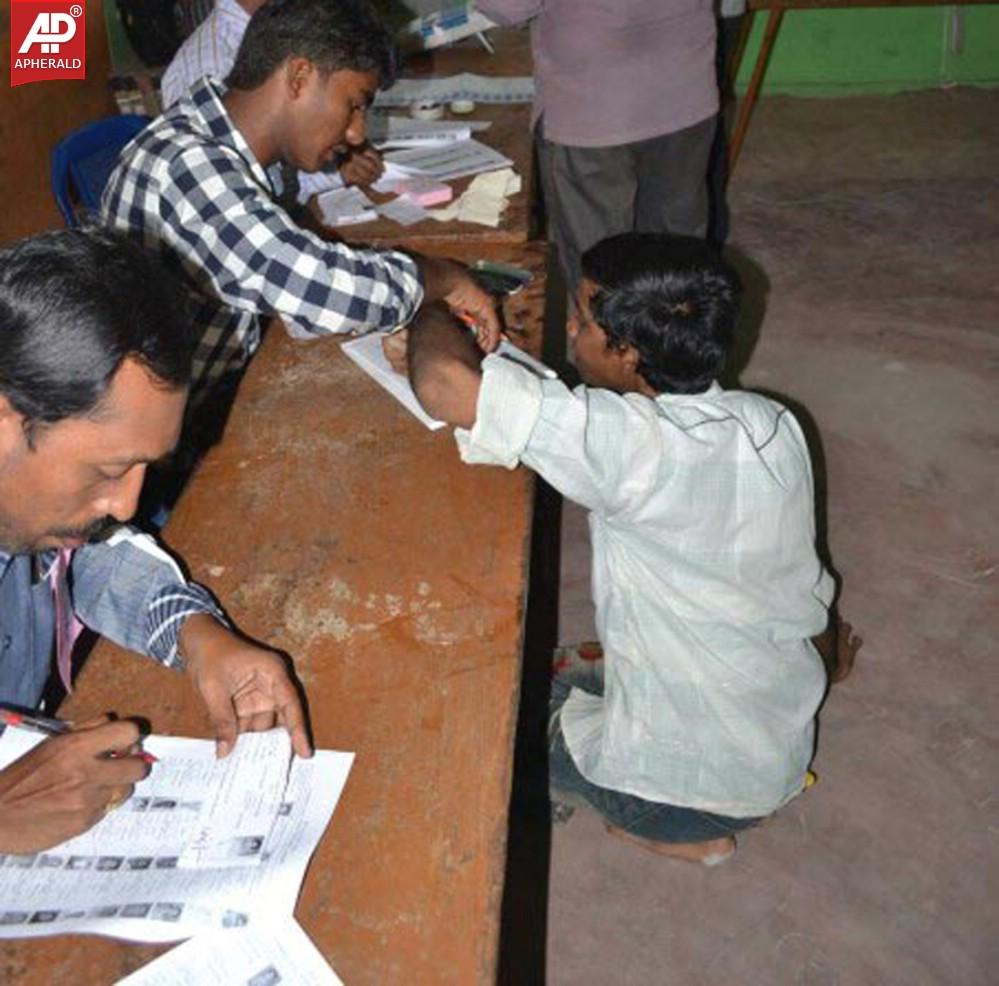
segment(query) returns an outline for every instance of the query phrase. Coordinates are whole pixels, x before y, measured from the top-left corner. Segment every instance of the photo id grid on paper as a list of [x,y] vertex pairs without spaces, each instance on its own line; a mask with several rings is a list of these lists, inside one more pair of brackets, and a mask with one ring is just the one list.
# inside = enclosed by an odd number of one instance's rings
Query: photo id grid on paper
[[342,986],[342,982],[303,930],[290,918],[259,928],[244,928],[202,934],[175,948],[119,982],[119,986],[256,986]]
[[[353,754],[318,750],[311,759],[292,758],[284,730],[240,735],[232,755],[217,761],[213,741],[157,736],[146,737],[144,748],[158,758],[149,776],[135,786],[133,796],[86,833],[43,852],[0,855],[0,938],[31,937],[67,933],[102,934],[134,941],[165,942],[180,940],[211,929],[261,925],[292,914],[306,868],[346,783]],[[0,738],[0,767],[8,765],[45,738],[35,732],[9,727]]]

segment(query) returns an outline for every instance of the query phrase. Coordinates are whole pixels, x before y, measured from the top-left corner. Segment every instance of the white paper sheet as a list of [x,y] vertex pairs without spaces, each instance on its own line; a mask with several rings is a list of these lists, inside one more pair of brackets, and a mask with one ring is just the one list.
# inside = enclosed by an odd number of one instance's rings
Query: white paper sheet
[[511,160],[494,149],[475,140],[471,139],[432,147],[408,148],[387,153],[383,158],[386,162],[427,175],[439,181],[446,181],[469,175],[496,170],[512,165]]
[[[148,777],[136,785],[133,796],[86,833],[39,854],[0,856],[0,938],[40,936],[73,932],[102,934],[138,941],[175,941],[212,928],[255,926],[292,913],[308,861],[324,831],[345,784],[354,754],[320,750],[309,760],[294,758],[289,769],[283,751],[274,760],[288,778],[268,832],[246,836],[246,842],[233,842],[224,826],[225,808],[215,797],[230,767],[215,758],[214,742],[152,735],[144,740],[144,748],[159,758]],[[245,863],[238,852],[224,864],[181,869],[180,858],[200,838],[199,818],[211,821],[209,847],[245,847]],[[4,767],[45,737],[26,730],[8,728],[0,739],[0,765]],[[271,786],[259,802],[236,789],[232,832],[240,831],[248,820],[256,827],[262,802],[271,799]],[[241,735],[237,748],[247,743],[258,753],[268,734]]]
[[303,930],[291,918],[260,928],[247,928],[205,933],[172,950],[119,982],[119,986],[271,986],[342,986],[342,982]]
[[321,193],[316,200],[325,224],[333,226],[344,226],[371,221],[377,218],[377,212],[374,205],[360,189],[352,187],[334,189]]
[[510,167],[477,175],[459,198],[448,205],[427,211],[429,217],[442,222],[455,220],[485,225],[493,228],[498,227],[510,196],[521,190],[521,178]]
[[462,73],[450,77],[421,79],[406,78],[398,80],[391,88],[377,92],[375,106],[406,106],[416,101],[449,102],[457,100],[468,100],[481,103],[531,103],[534,97],[534,81],[532,76],[511,77],[478,75],[470,73]]
[[423,410],[409,382],[408,378],[394,371],[384,354],[381,341],[385,338],[385,333],[373,332],[342,344],[342,351],[366,373],[388,392],[429,429],[436,430],[445,427],[445,422],[434,419]]
[[426,209],[404,197],[400,196],[378,205],[378,211],[380,215],[396,222],[403,226],[409,226],[429,218],[430,214]]
[[[382,342],[386,333],[373,332],[359,338],[342,344],[344,353],[386,390],[430,430],[444,428],[446,423],[434,418],[426,413],[419,402],[407,377],[395,372],[382,351]],[[497,354],[526,367],[539,376],[550,379],[557,377],[556,372],[532,356],[503,339],[497,349]]]
[[483,129],[489,126],[489,122],[484,122],[473,128],[470,122],[428,121],[397,116],[386,116],[379,114],[372,114],[368,119],[367,136],[370,143],[379,148],[393,146],[423,146],[448,143],[470,139],[473,129]]

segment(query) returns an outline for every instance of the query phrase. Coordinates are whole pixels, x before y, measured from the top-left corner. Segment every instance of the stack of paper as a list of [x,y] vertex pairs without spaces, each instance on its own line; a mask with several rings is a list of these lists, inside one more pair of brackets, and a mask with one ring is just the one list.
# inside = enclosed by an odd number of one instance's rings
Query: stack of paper
[[428,147],[414,147],[390,152],[384,156],[385,162],[398,169],[431,177],[439,181],[445,181],[511,166],[511,160],[492,148],[473,139]]
[[[86,833],[41,853],[0,856],[0,938],[94,932],[136,941],[170,942],[215,930],[248,927],[258,932],[292,916],[305,870],[345,785],[354,754],[318,750],[311,760],[294,759],[285,730],[241,735],[230,757],[218,761],[211,741],[152,735],[143,747],[159,759],[148,777],[135,786],[133,796]],[[34,732],[9,727],[0,738],[0,767],[6,766],[45,738]]]
[[508,202],[509,196],[519,191],[521,187],[520,177],[509,167],[500,170],[478,175],[459,198],[443,208],[429,210],[428,215],[441,222],[455,220],[497,227]]
[[247,928],[202,935],[169,952],[121,981],[119,986],[231,986],[278,986],[343,986],[340,980],[301,928],[293,920],[284,920],[263,928]]
[[375,99],[375,106],[405,106],[418,101],[426,101],[444,103],[459,100],[468,100],[481,103],[531,103],[534,96],[534,81],[532,76],[511,77],[485,76],[468,73],[463,73],[449,77],[417,79],[412,78],[400,79],[389,89],[379,91]]
[[397,116],[384,116],[380,114],[372,114],[369,119],[367,129],[368,141],[378,148],[412,146],[426,146],[470,139],[472,133],[487,129],[490,125],[489,121],[429,121]]

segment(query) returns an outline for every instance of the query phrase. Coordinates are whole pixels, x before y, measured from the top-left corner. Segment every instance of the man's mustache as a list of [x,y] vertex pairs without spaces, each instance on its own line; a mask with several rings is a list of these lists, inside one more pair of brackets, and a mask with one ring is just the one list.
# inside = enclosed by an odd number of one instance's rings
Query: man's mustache
[[112,534],[117,528],[121,526],[119,521],[111,515],[107,515],[92,522],[83,528],[58,530],[53,532],[54,536],[60,539],[80,540],[90,544],[104,540]]

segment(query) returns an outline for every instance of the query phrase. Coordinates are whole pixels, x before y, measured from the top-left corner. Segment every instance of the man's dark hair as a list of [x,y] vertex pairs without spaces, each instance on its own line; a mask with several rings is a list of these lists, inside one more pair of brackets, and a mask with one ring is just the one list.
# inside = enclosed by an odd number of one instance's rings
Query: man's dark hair
[[697,393],[706,390],[722,371],[733,340],[741,287],[738,275],[703,241],[688,237],[628,232],[602,240],[582,255],[582,274],[598,286],[589,304],[594,321],[606,332],[609,347],[633,346],[639,355],[638,372],[656,392]]
[[380,87],[391,86],[395,75],[395,51],[389,34],[365,0],[269,0],[252,15],[226,83],[229,87],[251,91],[261,85],[289,58],[300,57],[310,60],[325,77],[340,69],[376,73]]
[[134,358],[164,387],[181,388],[190,384],[194,337],[182,290],[158,259],[117,233],[94,228],[59,230],[36,235],[0,250],[0,392],[25,419],[30,431],[36,425],[88,414],[98,406],[116,372],[126,358]]

